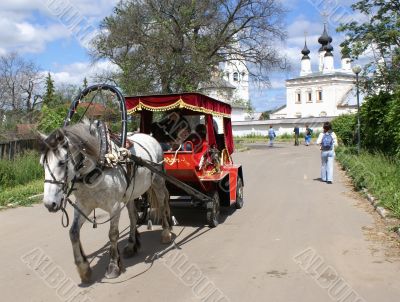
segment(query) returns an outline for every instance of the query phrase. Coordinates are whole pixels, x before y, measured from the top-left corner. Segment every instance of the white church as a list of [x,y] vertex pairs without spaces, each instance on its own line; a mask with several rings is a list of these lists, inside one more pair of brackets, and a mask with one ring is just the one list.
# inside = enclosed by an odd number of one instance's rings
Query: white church
[[324,29],[317,42],[321,45],[318,52],[319,62],[319,68],[314,72],[311,67],[310,52],[307,46],[307,40],[302,51],[301,67],[300,76],[296,78],[286,80],[286,106],[270,115],[270,119],[304,118],[319,117],[333,117],[348,113],[353,113],[357,110],[356,101],[355,76],[352,70],[350,56],[342,50],[341,67],[335,70],[332,42],[332,37],[328,35],[325,24]]
[[243,121],[251,119],[251,116],[247,113],[247,109],[249,102],[249,74],[245,63],[237,58],[232,59],[223,63],[220,67],[215,70],[211,77],[209,82],[201,84],[200,91],[205,94],[211,97],[229,104],[232,106],[232,116],[231,114],[232,121]]

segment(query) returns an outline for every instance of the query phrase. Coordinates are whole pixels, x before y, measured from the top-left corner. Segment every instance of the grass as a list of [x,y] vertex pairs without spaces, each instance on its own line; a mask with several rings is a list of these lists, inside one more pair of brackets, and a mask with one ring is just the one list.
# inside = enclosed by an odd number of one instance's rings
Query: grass
[[347,173],[352,179],[354,184],[357,189],[367,188],[370,193],[378,199],[380,205],[390,210],[396,218],[400,218],[400,161],[388,157],[380,153],[372,154],[367,152],[363,152],[359,155],[357,155],[354,148],[349,148],[341,147],[336,150],[338,160]]
[[39,153],[31,151],[17,157],[13,160],[0,160],[0,191],[19,185],[22,185],[38,179],[43,178],[44,173],[44,169],[39,163]]
[[18,185],[0,192],[0,206],[3,207],[9,206],[7,207],[21,206],[19,205],[25,206],[30,205],[39,201],[42,197],[32,198],[32,196],[37,195],[43,193],[43,180],[36,180],[26,184],[22,185]]
[[23,155],[19,156],[13,160],[0,160],[0,207],[24,205],[30,205],[38,201],[39,198],[29,198],[32,196],[39,194],[43,192],[43,181],[44,169],[39,163],[39,154],[36,152],[28,152]]

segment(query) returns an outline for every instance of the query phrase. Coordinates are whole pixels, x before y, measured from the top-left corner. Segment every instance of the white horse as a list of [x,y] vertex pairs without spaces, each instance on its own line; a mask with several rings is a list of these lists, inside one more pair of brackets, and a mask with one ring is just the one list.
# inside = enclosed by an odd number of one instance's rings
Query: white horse
[[[169,200],[169,194],[162,177],[151,172],[143,167],[134,167],[131,176],[127,175],[126,167],[119,165],[103,168],[99,166],[101,142],[99,131],[87,123],[82,123],[56,130],[49,136],[43,136],[44,148],[41,158],[41,162],[45,170],[45,178],[43,203],[50,212],[64,211],[69,192],[75,199],[74,219],[70,229],[70,234],[75,262],[82,282],[89,282],[91,275],[90,266],[83,251],[80,239],[80,229],[92,211],[99,207],[110,214],[110,228],[109,232],[110,246],[110,260],[105,277],[110,278],[117,278],[121,272],[121,265],[118,245],[119,232],[118,227],[122,206],[126,204],[130,220],[130,231],[128,243],[124,249],[125,256],[130,257],[135,254],[140,245],[137,228],[137,212],[133,201],[146,193],[151,207],[157,209],[162,221],[162,243],[171,243],[171,230]],[[149,135],[141,134],[136,134],[127,138],[134,142],[131,153],[144,159],[156,163],[163,162],[163,152],[158,142]],[[111,143],[112,148],[116,149],[115,143]]]

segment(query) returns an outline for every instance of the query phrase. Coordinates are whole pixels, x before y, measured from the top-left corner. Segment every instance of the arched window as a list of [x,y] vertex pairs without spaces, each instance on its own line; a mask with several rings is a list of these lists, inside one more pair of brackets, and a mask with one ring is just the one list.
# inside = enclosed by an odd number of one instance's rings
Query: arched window
[[295,97],[295,103],[297,104],[301,104],[301,92],[300,90],[296,90]]
[[326,117],[327,115],[328,114],[324,111],[323,111],[320,113],[320,117]]
[[321,103],[323,100],[323,98],[322,89],[320,88],[316,91],[317,95],[317,103]]
[[313,90],[309,89],[307,91],[307,101],[308,103],[312,103],[312,91]]
[[239,82],[239,76],[238,72],[234,72],[233,75],[233,81],[237,82],[238,80]]

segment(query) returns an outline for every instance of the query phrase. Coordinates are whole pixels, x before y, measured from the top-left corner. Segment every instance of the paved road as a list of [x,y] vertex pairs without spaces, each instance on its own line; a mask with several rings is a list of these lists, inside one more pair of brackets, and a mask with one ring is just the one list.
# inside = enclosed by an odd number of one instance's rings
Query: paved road
[[[106,245],[107,239],[107,230],[105,226],[94,230],[88,224],[83,227],[83,240],[84,248],[92,262],[95,283],[87,287],[79,286],[79,278],[75,269],[67,231],[60,226],[59,215],[51,214],[40,204],[31,208],[20,208],[0,212],[0,301],[199,301],[247,301],[317,302],[326,301],[365,301],[394,302],[400,299],[400,265],[398,251],[389,245],[394,245],[384,233],[377,217],[351,189],[339,170],[335,171],[335,184],[329,185],[317,181],[319,168],[318,150],[314,147],[301,146],[297,148],[279,143],[274,149],[259,145],[252,150],[236,154],[235,160],[244,165],[245,183],[245,207],[241,210],[227,212],[225,221],[218,228],[210,229],[202,225],[202,220],[192,211],[176,213],[181,225],[174,229],[181,249],[171,251],[158,259],[150,260],[154,253],[162,251],[165,247],[159,243],[160,237],[159,227],[152,231],[141,228],[143,248],[134,259],[124,260],[125,272],[117,279],[109,281],[103,278],[108,258]],[[125,212],[121,224],[121,247],[126,241],[127,216]]]

